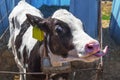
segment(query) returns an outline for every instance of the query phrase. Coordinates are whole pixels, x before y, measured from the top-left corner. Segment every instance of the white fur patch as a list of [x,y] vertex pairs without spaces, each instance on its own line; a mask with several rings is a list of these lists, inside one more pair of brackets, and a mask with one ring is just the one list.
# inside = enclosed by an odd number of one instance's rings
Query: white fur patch
[[13,17],[17,17],[17,21],[21,24],[20,25],[26,20],[26,15],[27,13],[37,16],[42,17],[43,16],[41,12],[39,10],[25,2],[26,1],[20,1],[18,4],[13,10],[9,16],[9,19],[12,19]]
[[[26,70],[23,65],[23,49],[25,48],[25,45],[28,50],[28,57],[30,53],[37,41],[38,40],[33,39],[32,36],[32,29],[33,27],[31,26],[28,28],[22,37],[22,43],[19,49],[21,57],[22,57],[21,61],[20,59],[19,61],[16,50],[15,41],[17,36],[20,32],[21,28],[21,26],[26,19],[27,19],[26,14],[29,14],[37,16],[42,18],[43,15],[42,14],[39,10],[30,5],[24,1],[20,1],[16,7],[14,7],[14,9],[12,11],[9,16],[9,22],[10,36],[8,46],[10,48],[12,48],[13,53],[15,57],[15,60],[19,69],[21,70],[19,71],[26,72]],[[12,20],[12,19],[14,19],[14,24]]]
[[37,40],[32,37],[32,31],[33,27],[31,25],[24,34],[22,38],[22,41],[23,39],[20,49],[18,50],[22,53],[25,46],[27,46],[25,47],[29,50],[28,51],[27,53],[29,57],[30,53],[37,41]]
[[[28,13],[33,15],[38,16],[42,18],[43,15],[42,14],[39,10],[30,5],[24,1],[20,1],[16,7],[14,7],[14,8],[10,14],[9,17],[9,21],[10,33],[10,37],[8,45],[8,46],[10,49],[12,45],[11,44],[11,40],[14,34],[14,39],[15,41],[16,37],[19,33],[21,28],[20,27],[22,23],[23,25],[23,23],[26,19],[26,14],[28,14]],[[16,25],[14,29],[13,27],[12,18],[14,18],[16,22],[15,21],[15,24]],[[16,24],[16,23],[20,23],[18,24]]]
[[[26,14],[28,14],[28,13],[42,18],[43,15],[42,14],[39,10],[30,5],[24,1],[20,1],[18,4],[13,10],[10,14],[9,16],[10,28],[10,36],[8,45],[10,49],[12,46],[11,41],[14,36],[14,43],[16,39],[16,37],[19,33],[21,29],[20,26],[21,28],[21,24],[23,24],[23,23],[26,19]],[[22,54],[22,52],[25,46],[29,49],[29,52],[27,53],[31,53],[30,52],[34,46],[37,41],[38,40],[33,39],[32,36],[32,27],[31,25],[25,33],[24,33],[23,37],[22,41],[23,39],[22,44],[19,50]],[[15,27],[14,29],[13,27],[12,18],[14,18],[16,22],[15,21]],[[20,23],[18,24],[16,24],[16,23]]]
[[53,15],[52,18],[55,18],[60,20],[68,24],[72,34],[73,38],[73,43],[75,47],[76,51],[73,55],[72,53],[73,57],[78,56],[79,58],[83,56],[84,56],[85,50],[85,45],[89,43],[90,42],[98,42],[98,41],[92,38],[87,34],[85,33],[83,29],[83,25],[81,21],[79,20],[81,19],[76,18],[76,17],[66,10],[64,9],[59,9],[61,10],[57,10]]

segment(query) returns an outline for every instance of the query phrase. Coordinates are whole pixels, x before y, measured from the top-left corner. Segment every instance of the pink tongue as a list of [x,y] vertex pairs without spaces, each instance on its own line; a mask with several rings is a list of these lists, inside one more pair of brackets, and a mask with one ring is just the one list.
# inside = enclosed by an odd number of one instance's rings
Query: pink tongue
[[95,54],[94,55],[98,57],[102,57],[103,56],[107,53],[108,49],[108,46],[107,46],[104,48],[105,49]]

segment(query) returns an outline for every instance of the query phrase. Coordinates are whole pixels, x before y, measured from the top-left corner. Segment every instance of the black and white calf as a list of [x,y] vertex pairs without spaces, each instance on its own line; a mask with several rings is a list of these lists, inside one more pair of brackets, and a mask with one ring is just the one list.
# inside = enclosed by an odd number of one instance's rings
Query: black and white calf
[[[30,72],[42,72],[41,64],[41,60],[42,56],[41,55],[43,52],[43,48],[44,44],[43,41],[39,41],[33,38],[32,36],[32,32],[33,26],[37,25],[44,33],[45,37],[47,34],[47,46],[49,51],[48,55],[52,64],[55,62],[68,61],[73,61],[75,60],[87,62],[92,62],[99,59],[102,56],[106,54],[107,48],[106,46],[104,50],[100,50],[100,46],[98,41],[92,38],[85,33],[83,29],[83,25],[81,21],[66,10],[62,9],[56,11],[52,16],[52,17],[45,19],[42,16],[41,12],[23,1],[20,1],[16,7],[14,8],[9,17],[10,29],[10,37],[8,46],[11,48],[15,58],[15,60],[20,71],[21,72],[26,72],[26,67],[29,73]],[[61,74],[58,75],[60,76],[54,75],[58,77],[56,78],[53,77],[53,80],[67,80],[68,78],[69,77]],[[40,80],[44,80],[45,79],[45,75],[39,75]],[[25,78],[25,77],[20,76],[20,80],[26,79]]]

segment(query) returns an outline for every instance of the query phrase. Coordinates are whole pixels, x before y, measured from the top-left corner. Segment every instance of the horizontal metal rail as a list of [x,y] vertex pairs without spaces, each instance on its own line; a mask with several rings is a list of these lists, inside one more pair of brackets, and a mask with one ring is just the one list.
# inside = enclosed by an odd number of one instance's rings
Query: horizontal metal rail
[[31,72],[27,73],[29,72],[25,73],[23,72],[19,72],[7,71],[0,71],[0,74],[29,74],[27,75],[31,74],[36,75],[41,74],[45,74],[42,72],[34,72],[36,73]]
[[[45,74],[47,73],[41,72],[26,72],[28,73],[20,72],[8,71],[0,71],[0,74],[24,74],[31,75],[29,74],[36,75]],[[93,70],[99,70],[101,69],[92,68],[88,68],[86,69],[81,69],[73,70],[72,72],[84,71]]]

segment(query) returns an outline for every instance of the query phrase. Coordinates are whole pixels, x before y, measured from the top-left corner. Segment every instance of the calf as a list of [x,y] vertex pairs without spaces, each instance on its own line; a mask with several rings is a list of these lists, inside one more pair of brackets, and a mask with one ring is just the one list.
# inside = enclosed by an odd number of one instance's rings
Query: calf
[[[10,37],[8,46],[11,48],[15,58],[15,60],[20,71],[26,73],[26,68],[28,71],[29,72],[42,72],[42,68],[41,59],[43,57],[42,55],[44,52],[44,46],[46,46],[48,54],[47,52],[47,54],[50,59],[51,64],[54,64],[54,62],[68,61],[68,62],[76,60],[78,61],[91,62],[92,62],[99,59],[101,56],[105,55],[106,51],[107,51],[107,47],[103,50],[100,49],[100,46],[98,41],[92,38],[84,32],[83,27],[83,25],[81,21],[66,10],[62,9],[56,11],[52,16],[52,17],[45,19],[43,19],[41,12],[23,1],[20,1],[16,7],[14,8],[9,17],[10,29]],[[32,35],[32,30],[34,26],[36,26],[41,30],[44,32],[45,39],[41,41],[39,41],[33,38]],[[68,75],[60,74],[52,76],[52,80],[68,80]],[[44,80],[46,76],[44,74],[40,74],[42,75],[39,75],[40,80]],[[25,76],[26,75],[20,75],[20,80],[26,79]],[[46,45],[45,45],[44,40],[46,40]]]

